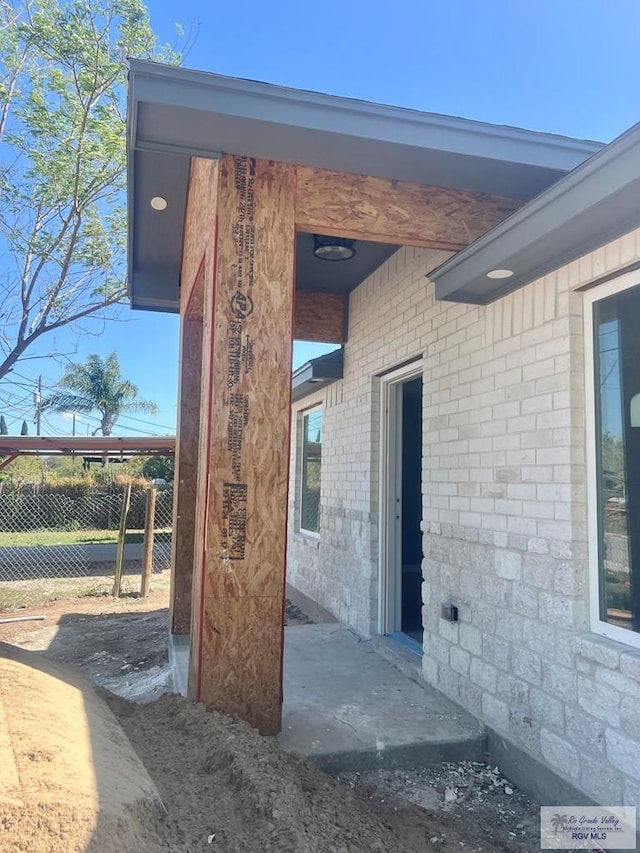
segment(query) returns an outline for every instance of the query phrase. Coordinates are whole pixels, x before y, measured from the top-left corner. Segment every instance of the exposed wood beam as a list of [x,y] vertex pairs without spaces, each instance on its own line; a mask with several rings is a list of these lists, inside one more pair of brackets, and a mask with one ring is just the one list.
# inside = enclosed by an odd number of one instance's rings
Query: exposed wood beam
[[174,490],[171,585],[170,594],[170,630],[176,634],[190,633],[192,590],[196,558],[202,547],[199,541],[198,484],[201,419],[204,375],[203,366],[203,313],[206,281],[211,281],[215,230],[215,214],[217,198],[217,161],[193,160],[190,169],[189,197],[186,212],[181,275],[181,304],[178,409]]
[[302,341],[340,344],[346,342],[346,297],[341,294],[335,294],[323,292],[303,291],[297,290],[295,300],[294,329],[294,339]]
[[213,244],[214,236],[217,193],[217,174],[218,164],[216,160],[194,159],[191,162],[187,203],[186,208],[180,282],[180,313],[195,317],[202,317],[203,309],[203,290],[194,289],[204,257]]
[[207,405],[208,434],[204,466],[207,486],[206,528],[197,534],[204,543],[201,575],[194,589],[194,614],[192,623],[198,633],[191,638],[199,659],[190,658],[189,694],[210,708],[238,714],[267,735],[278,732],[281,720],[283,628],[290,417],[290,377],[295,250],[294,169],[289,165],[226,155],[219,162],[218,227],[212,313],[213,335],[211,398]]
[[[202,225],[212,237],[203,260],[202,351],[200,386],[200,416],[198,428],[198,461],[196,481],[196,500],[192,511],[195,515],[191,609],[191,634],[189,646],[190,653],[187,691],[190,698],[197,698],[200,688],[200,669],[207,664],[203,659],[201,643],[203,614],[201,605],[206,575],[206,542],[209,511],[209,480],[211,469],[211,402],[213,375],[214,284],[215,280],[216,226],[215,205],[206,210],[208,214],[213,216],[213,221],[203,221]],[[209,188],[215,195],[215,202],[217,206],[219,171],[216,171],[216,182]]]
[[296,166],[296,225],[302,231],[457,252],[522,205],[520,200],[373,177],[343,173],[304,166]]
[[[199,448],[203,334],[202,317],[183,314],[180,321],[180,352],[177,433],[174,486],[171,587],[170,594],[170,627],[173,634],[186,634],[190,632],[193,571],[195,554],[197,485]],[[204,287],[204,264],[192,292],[202,301]]]

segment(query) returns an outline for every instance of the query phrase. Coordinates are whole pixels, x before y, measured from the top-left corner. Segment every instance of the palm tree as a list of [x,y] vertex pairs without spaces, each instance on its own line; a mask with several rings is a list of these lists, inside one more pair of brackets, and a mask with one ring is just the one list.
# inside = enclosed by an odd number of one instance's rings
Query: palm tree
[[95,354],[89,355],[85,364],[68,364],[58,386],[66,390],[51,395],[43,401],[42,407],[61,412],[88,412],[99,411],[102,424],[94,431],[94,435],[101,431],[104,436],[110,435],[119,416],[126,412],[146,413],[155,416],[159,410],[154,402],[137,400],[138,388],[122,376],[117,355],[114,351],[104,359]]
[[550,820],[550,822],[554,828],[554,833],[558,834],[561,828],[563,828],[568,819],[568,815],[556,813]]

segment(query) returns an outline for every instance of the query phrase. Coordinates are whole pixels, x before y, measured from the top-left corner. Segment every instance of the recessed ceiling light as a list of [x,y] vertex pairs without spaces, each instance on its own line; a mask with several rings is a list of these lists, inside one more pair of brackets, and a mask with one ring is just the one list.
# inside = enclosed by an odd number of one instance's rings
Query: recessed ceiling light
[[153,209],[157,211],[162,211],[166,209],[168,205],[168,203],[166,199],[160,196],[156,196],[150,199],[150,204]]
[[507,269],[497,269],[487,272],[486,276],[491,279],[504,279],[512,277],[515,273],[511,270]]
[[343,261],[348,260],[354,257],[356,253],[355,244],[355,240],[345,238],[313,234],[314,246],[313,254],[317,259],[328,261]]

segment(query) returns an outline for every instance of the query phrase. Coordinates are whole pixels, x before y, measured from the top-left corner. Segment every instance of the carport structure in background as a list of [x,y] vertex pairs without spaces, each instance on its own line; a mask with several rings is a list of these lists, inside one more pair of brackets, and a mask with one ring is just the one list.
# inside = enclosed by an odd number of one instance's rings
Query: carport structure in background
[[172,436],[162,437],[76,436],[8,436],[0,436],[0,463],[0,470],[20,456],[86,456],[112,459],[132,456],[175,455],[176,438]]
[[[277,733],[281,723],[283,627],[291,393],[291,349],[293,339],[342,343],[348,359],[348,294],[401,245],[457,252],[596,151],[598,144],[349,100],[137,61],[131,63],[128,113],[129,282],[132,307],[181,313],[180,382],[176,467],[171,631],[190,634],[189,695],[212,708],[241,715],[264,733]],[[356,263],[322,265],[308,248],[313,234],[356,239]]]

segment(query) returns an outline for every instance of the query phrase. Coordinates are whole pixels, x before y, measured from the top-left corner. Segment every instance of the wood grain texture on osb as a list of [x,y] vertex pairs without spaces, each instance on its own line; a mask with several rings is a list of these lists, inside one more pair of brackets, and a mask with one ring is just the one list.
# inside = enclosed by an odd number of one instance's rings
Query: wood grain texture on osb
[[[279,721],[282,641],[282,605],[285,572],[295,228],[293,166],[224,155],[219,164],[218,232],[213,310],[212,396],[209,405],[207,528],[195,536],[206,543],[200,610],[202,644],[199,698],[220,694],[220,684],[225,684],[227,707],[244,707],[243,717],[267,732],[264,707],[269,707],[269,731],[278,731],[274,721]],[[269,623],[252,629],[245,616],[260,607],[269,617]],[[259,680],[236,677],[240,660]],[[229,614],[238,614],[239,624],[218,617],[227,605]],[[255,632],[260,629],[261,639],[256,643]],[[235,602],[248,599],[242,606]]]
[[209,599],[206,609],[203,654],[208,666],[203,678],[200,699],[208,709],[232,713],[249,722],[263,734],[275,734],[280,730],[281,718],[282,685],[281,681],[282,601],[279,595],[261,598],[253,597]]
[[193,158],[191,162],[183,241],[183,250],[180,281],[180,309],[182,314],[188,313],[192,316],[203,316],[203,279],[198,279],[204,257],[212,254],[215,238],[215,223],[217,196],[217,161],[198,158]]
[[[243,271],[239,272],[237,224],[244,207],[234,183],[239,164],[251,162],[246,158],[224,157],[220,163],[220,188],[213,368],[214,372],[210,446],[211,464],[209,520],[207,535],[207,592],[215,597],[260,596],[281,594],[285,548],[287,471],[289,441],[294,238],[293,169],[282,163],[255,162],[254,209],[254,246],[243,257]],[[224,524],[225,505],[246,486],[246,530],[233,531],[243,511],[238,504],[237,517]],[[238,293],[248,300],[243,308],[238,302]]]
[[302,341],[342,344],[346,341],[345,318],[345,297],[341,295],[328,293],[307,291],[297,291],[295,299],[294,332],[294,339]]
[[[188,385],[195,388],[199,380],[199,413],[187,401],[189,424],[184,440],[189,443],[188,458],[193,455],[193,440],[197,442],[195,454],[197,461],[195,479],[188,485],[184,501],[178,499],[181,515],[190,514],[193,520],[193,553],[191,587],[191,635],[194,639],[190,647],[189,682],[189,695],[196,698],[198,689],[200,658],[200,645],[197,639],[201,632],[201,592],[205,554],[206,517],[208,500],[209,462],[209,431],[211,388],[211,368],[215,258],[216,211],[218,196],[218,164],[214,161],[194,159],[192,163],[186,217],[182,267],[181,314],[191,322],[201,322],[201,350],[198,364],[196,337],[192,339],[193,346],[186,344],[189,351],[184,355],[190,363]],[[191,294],[184,288],[193,280],[194,288]],[[195,500],[190,507],[191,491],[195,486]],[[177,465],[175,478],[180,481],[180,473]],[[183,590],[188,580],[183,578]]]
[[184,634],[190,631],[192,585],[195,545],[198,464],[200,431],[203,331],[202,317],[181,316],[177,433],[175,462],[171,584],[170,605],[170,622],[173,633]]
[[457,251],[521,206],[521,201],[508,198],[374,177],[344,173],[304,166],[296,166],[296,225],[303,231],[397,244]]

